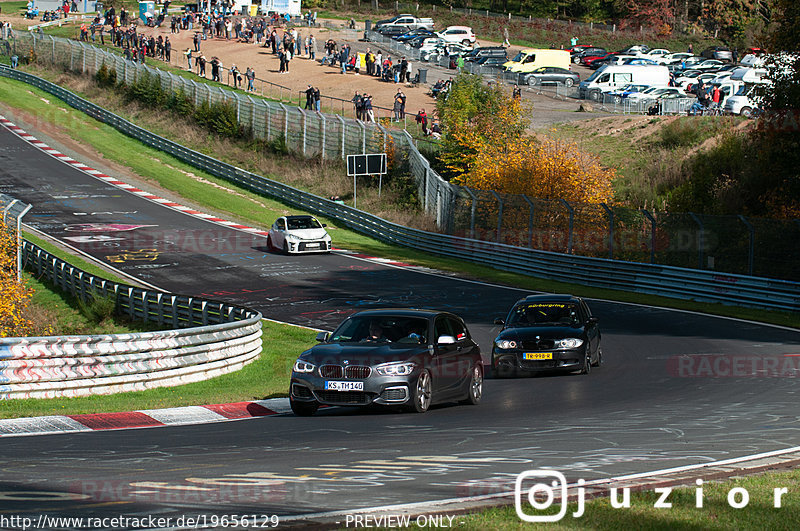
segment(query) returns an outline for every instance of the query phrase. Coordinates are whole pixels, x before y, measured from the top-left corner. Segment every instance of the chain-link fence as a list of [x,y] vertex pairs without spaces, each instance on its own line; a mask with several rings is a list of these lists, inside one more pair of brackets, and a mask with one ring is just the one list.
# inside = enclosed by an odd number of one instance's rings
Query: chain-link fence
[[203,102],[227,102],[236,106],[239,122],[250,130],[255,138],[270,140],[284,139],[289,150],[298,154],[326,159],[343,158],[348,154],[389,151],[395,163],[406,166],[416,182],[421,206],[433,217],[442,233],[555,252],[796,280],[800,277],[800,221],[789,221],[676,213],[660,213],[601,205],[576,204],[561,200],[546,200],[459,187],[444,181],[417,148],[415,141],[406,131],[386,128],[382,126],[268,101],[240,92],[212,86],[131,61],[83,43],[50,37],[40,38],[25,34],[13,43],[15,54],[93,75],[104,64],[116,70],[119,78],[131,83],[146,75],[156,76],[164,89],[185,94],[197,105]]

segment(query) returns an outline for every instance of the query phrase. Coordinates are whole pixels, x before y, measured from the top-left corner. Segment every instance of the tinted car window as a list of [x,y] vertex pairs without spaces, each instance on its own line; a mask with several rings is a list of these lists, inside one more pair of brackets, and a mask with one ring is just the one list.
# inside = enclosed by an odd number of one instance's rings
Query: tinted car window
[[283,230],[285,230],[286,226],[285,221],[284,219],[278,219],[276,223],[278,229]]
[[451,327],[451,321],[444,317],[440,317],[436,319],[435,328],[435,339],[437,342],[440,337],[445,335],[454,337],[456,335]]
[[288,228],[293,230],[296,229],[311,229],[322,228],[315,218],[307,217],[309,218],[288,218]]
[[[368,315],[351,318],[342,323],[329,338],[328,342],[340,343],[361,342],[369,336],[370,327],[379,328],[383,336],[390,341],[402,343],[424,343],[427,333],[427,320],[415,317],[393,316],[372,316]],[[412,336],[414,333],[417,337]]]
[[456,340],[463,340],[468,338],[468,334],[465,326],[459,320],[452,318],[448,317],[446,320],[449,322],[449,326]]
[[538,302],[536,303],[523,303],[513,308],[507,321],[507,325],[512,326],[549,325],[574,325],[579,323],[579,309],[577,304],[573,303],[549,302]]

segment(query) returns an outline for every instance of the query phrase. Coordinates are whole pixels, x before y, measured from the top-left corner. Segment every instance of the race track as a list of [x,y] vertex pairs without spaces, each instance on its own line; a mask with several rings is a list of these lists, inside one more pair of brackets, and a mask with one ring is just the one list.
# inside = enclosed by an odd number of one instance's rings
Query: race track
[[[587,376],[571,375],[485,381],[483,404],[476,407],[443,405],[423,415],[329,407],[310,419],[290,415],[205,425],[0,439],[0,508],[18,514],[97,515],[276,514],[287,516],[470,496],[513,490],[514,477],[524,470],[545,467],[562,471],[571,479],[589,479],[711,461],[800,445],[800,421],[797,416],[799,331],[685,312],[602,301],[588,301],[603,330],[604,365]],[[336,252],[329,255],[292,257],[266,252],[264,238],[194,217],[131,194],[57,161],[6,130],[0,128],[0,191],[34,205],[24,222],[158,288],[245,304],[262,312],[268,318],[328,330],[349,313],[364,308],[398,306],[446,309],[463,316],[487,356],[496,327],[491,322],[526,292],[383,263]]]

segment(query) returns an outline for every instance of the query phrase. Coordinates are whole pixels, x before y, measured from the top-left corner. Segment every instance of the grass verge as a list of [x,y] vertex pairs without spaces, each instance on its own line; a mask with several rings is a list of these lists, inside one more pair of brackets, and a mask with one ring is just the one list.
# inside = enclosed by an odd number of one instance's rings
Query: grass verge
[[[660,494],[650,491],[630,494],[630,507],[612,508],[609,498],[597,498],[586,503],[585,514],[577,518],[571,516],[578,509],[575,503],[569,504],[566,516],[560,522],[553,524],[530,524],[522,522],[516,513],[514,506],[491,509],[475,514],[457,516],[454,521],[459,523],[458,529],[479,530],[487,529],[508,531],[544,527],[549,530],[593,529],[602,530],[634,529],[641,530],[674,530],[783,529],[796,529],[800,512],[800,498],[796,494],[800,485],[800,469],[789,472],[774,473],[738,478],[722,482],[709,482],[702,485],[702,507],[696,507],[697,488],[682,488],[673,490],[666,501],[672,504],[672,508],[654,508]],[[747,506],[739,509],[733,508],[729,502],[729,495],[733,489],[744,489],[750,498]],[[775,508],[775,490],[779,488],[788,488],[788,493],[782,497],[781,507]],[[734,491],[734,504],[742,501],[741,491]],[[530,506],[526,514],[535,514]],[[621,490],[618,495],[621,501],[623,494]]]

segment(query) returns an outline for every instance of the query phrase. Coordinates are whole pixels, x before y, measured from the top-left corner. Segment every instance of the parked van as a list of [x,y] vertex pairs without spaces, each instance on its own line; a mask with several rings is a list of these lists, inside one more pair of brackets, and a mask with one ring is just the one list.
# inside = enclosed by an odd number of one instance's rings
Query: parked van
[[502,65],[507,72],[532,72],[541,67],[558,67],[566,69],[570,69],[570,54],[567,50],[537,49],[530,48],[521,50],[514,58]]
[[645,85],[659,87],[668,87],[670,77],[668,67],[657,65],[609,65],[599,69],[579,85],[580,97],[597,101],[601,100],[603,91],[609,91],[630,84]]
[[726,114],[733,114],[751,117],[754,111],[759,108],[756,87],[770,82],[764,77],[766,74],[766,69],[758,68],[737,68],[731,75],[732,83],[736,84],[734,93],[728,96],[723,103],[723,109]]

